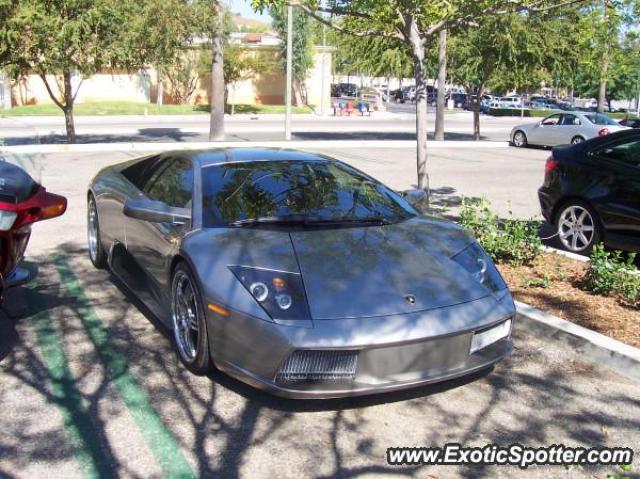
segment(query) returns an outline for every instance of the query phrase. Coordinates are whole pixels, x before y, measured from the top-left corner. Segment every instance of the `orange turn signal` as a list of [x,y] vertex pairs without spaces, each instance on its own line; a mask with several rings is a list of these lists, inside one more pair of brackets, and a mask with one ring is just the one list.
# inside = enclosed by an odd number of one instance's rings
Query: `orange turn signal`
[[208,309],[220,315],[220,316],[227,317],[230,315],[230,312],[226,309],[216,304],[212,303],[208,303]]

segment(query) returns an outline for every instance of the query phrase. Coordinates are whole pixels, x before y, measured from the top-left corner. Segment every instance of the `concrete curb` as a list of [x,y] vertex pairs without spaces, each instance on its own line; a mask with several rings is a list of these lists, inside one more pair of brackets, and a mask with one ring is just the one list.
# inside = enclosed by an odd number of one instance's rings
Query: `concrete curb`
[[[204,149],[211,148],[254,148],[258,147],[320,149],[383,148],[387,149],[400,148],[416,148],[415,140],[400,140],[396,141],[382,140],[364,141],[366,140],[312,141],[251,141],[243,142],[239,141],[231,142],[177,142],[165,143],[143,142],[112,143],[70,144],[41,144],[6,146],[0,148],[0,153],[16,154],[57,153],[98,152],[128,151],[151,152],[170,150]],[[495,148],[509,148],[509,142],[477,141],[428,141],[428,148],[437,149],[447,148],[462,149]]]
[[515,324],[523,326],[531,332],[565,342],[596,363],[604,365],[624,376],[631,379],[640,380],[640,349],[633,347],[571,322],[546,313],[525,303],[515,301],[518,315],[527,319],[526,321],[519,321]]

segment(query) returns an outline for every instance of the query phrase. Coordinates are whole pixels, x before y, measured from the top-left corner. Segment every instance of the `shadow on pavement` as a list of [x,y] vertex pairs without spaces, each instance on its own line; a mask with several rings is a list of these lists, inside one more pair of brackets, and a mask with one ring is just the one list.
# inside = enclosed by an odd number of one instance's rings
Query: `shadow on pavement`
[[[68,242],[57,249],[89,299],[71,296],[50,264],[42,264],[39,293],[46,297],[46,309],[65,321],[58,325],[62,335],[74,336],[77,322],[69,319],[87,314],[88,307],[96,311],[102,328],[113,343],[117,354],[149,397],[153,407],[184,451],[194,455],[198,477],[239,477],[247,472],[247,464],[286,468],[288,476],[343,477],[390,474],[409,476],[428,473],[425,468],[398,468],[387,465],[384,453],[387,447],[409,445],[442,446],[446,443],[547,445],[562,442],[589,447],[608,443],[610,435],[631,440],[634,431],[640,430],[640,403],[629,383],[619,384],[620,379],[604,377],[591,366],[545,353],[546,343],[515,329],[515,352],[495,369],[452,381],[405,391],[359,398],[315,401],[286,400],[267,395],[218,372],[202,378],[191,374],[177,361],[170,338],[152,315],[106,272],[93,269],[86,257],[85,248]],[[117,447],[106,433],[111,416],[99,406],[112,391],[112,384],[95,365],[95,352],[86,347],[66,352],[76,358],[75,373],[80,379],[90,377],[94,385],[89,393],[81,393],[81,400],[88,405],[100,450],[100,460],[109,462],[106,470],[118,476],[135,476],[123,459],[112,451]],[[33,393],[53,402],[60,400],[49,393],[47,372],[31,344],[18,345],[2,363],[2,374],[10,375],[29,386]],[[22,451],[11,442],[0,444],[0,450],[9,452],[16,461],[55,461],[64,451],[52,456],[44,444],[61,437],[43,437],[25,425],[20,441],[32,445]],[[496,477],[493,466],[471,465],[450,470],[453,475],[471,478]],[[443,202],[452,201],[453,189],[442,189]],[[517,474],[519,470],[506,468],[500,472]],[[9,418],[0,416],[0,431]],[[30,305],[31,316],[39,312],[36,305]],[[36,410],[27,421],[39,421]],[[25,328],[32,318],[25,318]]]

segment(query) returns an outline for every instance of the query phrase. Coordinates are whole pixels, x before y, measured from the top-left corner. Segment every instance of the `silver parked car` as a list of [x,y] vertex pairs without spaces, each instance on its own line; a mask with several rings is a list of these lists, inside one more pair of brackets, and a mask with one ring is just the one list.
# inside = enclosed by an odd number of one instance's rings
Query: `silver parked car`
[[336,397],[394,390],[461,376],[492,365],[510,353],[514,302],[501,276],[481,247],[459,225],[419,213],[405,198],[363,173],[339,161],[319,155],[290,150],[238,149],[171,152],[144,157],[103,169],[93,180],[88,191],[88,253],[95,267],[108,267],[172,332],[178,356],[189,370],[203,375],[214,366],[247,383],[286,397]]
[[604,114],[598,113],[570,111],[570,112],[554,113],[536,123],[530,123],[515,126],[511,131],[510,138],[513,145],[519,147],[530,145],[552,146],[566,144],[576,144],[595,137],[604,136],[612,132],[621,130],[626,128]]

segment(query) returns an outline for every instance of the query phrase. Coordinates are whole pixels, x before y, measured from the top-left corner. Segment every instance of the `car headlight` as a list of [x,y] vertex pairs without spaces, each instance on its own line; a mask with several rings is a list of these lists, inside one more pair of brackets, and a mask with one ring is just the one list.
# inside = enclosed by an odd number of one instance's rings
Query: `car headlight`
[[503,279],[490,258],[478,243],[474,242],[463,250],[451,258],[461,266],[491,292],[495,294],[500,294],[507,291],[507,287]]
[[256,301],[272,319],[291,320],[295,319],[304,320],[310,319],[307,301],[300,273],[284,272],[251,267],[232,265],[228,267]]

